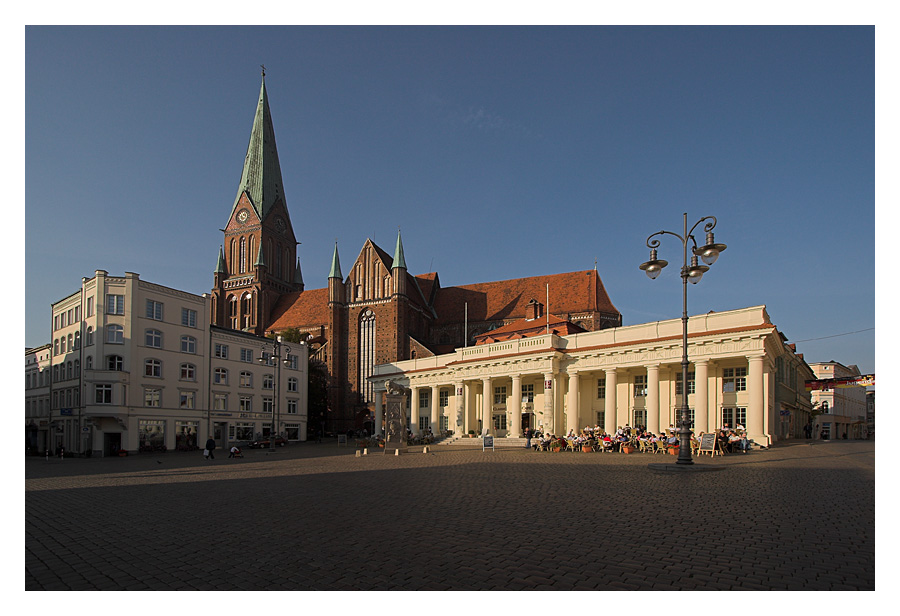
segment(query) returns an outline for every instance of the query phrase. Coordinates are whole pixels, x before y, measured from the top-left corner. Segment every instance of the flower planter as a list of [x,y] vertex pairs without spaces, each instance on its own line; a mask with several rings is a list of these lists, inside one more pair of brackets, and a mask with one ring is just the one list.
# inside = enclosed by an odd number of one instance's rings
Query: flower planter
[[676,447],[671,447],[667,450],[669,455],[677,456],[679,453],[679,447],[675,446]]
[[550,451],[555,452],[560,452],[561,450],[561,448],[559,447],[554,447],[550,449],[552,450]]
[[622,453],[629,454],[634,453],[635,449],[635,447],[631,446],[623,446],[622,449]]
[[592,450],[592,448],[591,447],[587,445],[583,445],[582,447],[582,451],[585,452],[591,452]]

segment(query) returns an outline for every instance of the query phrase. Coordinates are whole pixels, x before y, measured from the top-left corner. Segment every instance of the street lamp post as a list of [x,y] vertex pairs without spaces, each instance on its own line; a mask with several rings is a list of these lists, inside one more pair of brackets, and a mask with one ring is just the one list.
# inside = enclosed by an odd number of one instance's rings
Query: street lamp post
[[[291,348],[283,343],[282,336],[278,335],[272,342],[273,348],[273,353],[270,358],[274,360],[275,364],[274,385],[274,397],[272,425],[269,438],[270,444],[269,451],[275,451],[275,440],[279,434],[278,427],[280,419],[279,409],[280,389],[280,367],[282,360],[286,366],[290,363],[288,356],[291,352]],[[258,362],[262,364],[267,364],[267,358],[263,355],[258,358]],[[263,353],[265,350],[265,345],[263,345]],[[282,357],[282,351],[286,354]]]
[[[681,419],[678,432],[680,437],[679,455],[676,464],[693,465],[690,443],[691,425],[687,398],[688,392],[688,324],[687,301],[687,283],[696,284],[713,263],[717,260],[719,254],[726,249],[726,245],[715,243],[713,230],[716,225],[716,217],[708,216],[702,218],[694,224],[688,232],[687,213],[683,214],[684,235],[668,231],[660,231],[649,236],[646,243],[650,249],[650,260],[639,266],[652,279],[656,279],[668,262],[657,258],[657,250],[661,240],[653,238],[658,235],[671,235],[681,239],[683,246],[683,265],[681,271],[683,283],[683,311],[682,322],[683,326],[682,381],[682,398]],[[706,245],[699,247],[693,235],[695,228],[705,221],[710,221],[703,227],[706,234]],[[688,242],[693,243],[691,259],[688,263]],[[699,264],[698,257],[704,261],[707,265]]]

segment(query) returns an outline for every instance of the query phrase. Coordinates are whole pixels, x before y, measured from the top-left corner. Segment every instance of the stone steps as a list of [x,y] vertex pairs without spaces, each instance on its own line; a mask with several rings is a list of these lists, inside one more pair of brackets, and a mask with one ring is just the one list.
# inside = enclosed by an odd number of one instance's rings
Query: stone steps
[[[447,446],[459,445],[464,446],[482,446],[483,438],[476,438],[460,437],[456,436],[439,442],[438,445]],[[524,449],[526,444],[526,439],[523,437],[516,438],[512,437],[496,437],[493,442],[495,448],[512,448],[519,447]]]

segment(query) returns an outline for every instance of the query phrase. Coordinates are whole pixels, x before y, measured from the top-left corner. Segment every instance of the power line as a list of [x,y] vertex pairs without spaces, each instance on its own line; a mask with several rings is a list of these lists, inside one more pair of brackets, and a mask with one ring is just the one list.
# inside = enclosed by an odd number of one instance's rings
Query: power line
[[838,334],[816,338],[794,341],[792,342],[797,343],[820,340],[825,339],[837,337],[870,331],[876,329],[874,327],[852,332]]

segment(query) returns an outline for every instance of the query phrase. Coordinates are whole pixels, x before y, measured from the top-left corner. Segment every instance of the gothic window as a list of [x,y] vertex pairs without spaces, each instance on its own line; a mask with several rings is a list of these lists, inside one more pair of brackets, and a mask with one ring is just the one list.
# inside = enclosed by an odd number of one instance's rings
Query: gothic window
[[383,297],[391,297],[391,277],[387,275],[384,279],[383,284],[384,289],[383,292]]
[[284,278],[282,268],[282,251],[281,246],[279,243],[276,247],[275,254],[274,272],[279,278]]
[[246,258],[247,252],[246,237],[241,237],[240,240],[239,269],[239,273],[245,273],[247,268],[246,267]]
[[375,362],[376,334],[376,319],[375,314],[367,308],[361,316],[359,323],[359,373],[358,390],[366,402],[374,400],[374,385],[368,381],[368,377],[372,375]]

